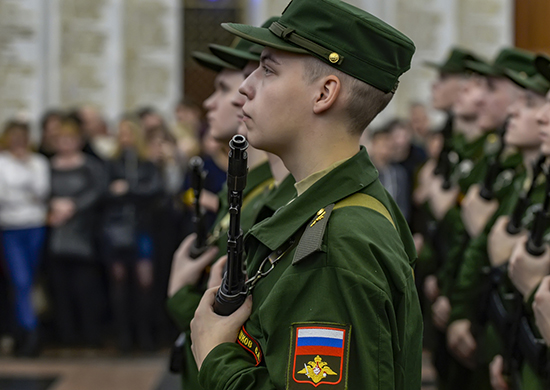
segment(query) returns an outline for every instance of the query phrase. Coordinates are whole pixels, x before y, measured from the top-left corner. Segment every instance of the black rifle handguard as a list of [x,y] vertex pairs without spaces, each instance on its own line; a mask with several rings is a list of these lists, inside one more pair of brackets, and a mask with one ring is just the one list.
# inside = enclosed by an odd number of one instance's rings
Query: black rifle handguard
[[200,198],[204,183],[207,173],[204,169],[204,163],[201,157],[195,156],[190,159],[189,165],[189,169],[191,173],[191,185],[194,195],[194,199],[193,203],[194,209],[192,220],[196,234],[196,238],[190,250],[190,257],[195,259],[205,252],[207,248],[206,239],[207,234],[204,217],[204,211],[200,204]]
[[527,192],[523,193],[518,200],[506,228],[507,233],[511,235],[515,235],[521,232],[521,221],[524,214],[530,204],[530,198],[536,186],[538,177],[543,170],[543,166],[546,160],[546,155],[541,155],[533,164],[532,170],[533,176],[530,186]]
[[243,191],[246,186],[248,169],[247,165],[248,161],[248,157],[247,153],[248,143],[245,137],[241,135],[235,135],[230,142],[229,162],[227,174],[227,179],[230,221],[228,232],[228,247],[227,245],[228,257],[226,271],[221,285],[217,293],[214,304],[214,310],[217,314],[226,316],[231,314],[241,306],[245,301],[247,292],[246,283],[246,274],[244,270],[243,259],[243,232],[240,226],[241,209],[243,198]]
[[443,146],[438,159],[434,172],[435,175],[441,175],[443,179],[442,188],[446,190],[450,189],[451,185],[451,178],[452,164],[450,160],[450,155],[452,151],[453,145],[452,146],[453,127],[454,115],[449,111],[445,125],[441,132],[443,136]]

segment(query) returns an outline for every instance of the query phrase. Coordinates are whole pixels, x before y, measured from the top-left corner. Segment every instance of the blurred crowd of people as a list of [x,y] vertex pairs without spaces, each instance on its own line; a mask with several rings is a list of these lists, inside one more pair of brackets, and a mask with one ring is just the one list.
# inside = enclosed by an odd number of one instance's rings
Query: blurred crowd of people
[[[16,355],[31,356],[39,353],[41,345],[49,343],[71,346],[101,346],[113,339],[121,351],[128,352],[136,347],[149,352],[172,341],[175,332],[164,311],[172,255],[182,238],[192,231],[189,213],[191,203],[186,167],[190,157],[201,154],[210,173],[205,185],[205,194],[219,192],[225,180],[225,158],[203,124],[201,107],[184,99],[175,108],[176,123],[169,125],[157,111],[148,107],[124,116],[112,130],[99,111],[90,105],[70,111],[52,110],[45,113],[40,124],[40,144],[31,144],[30,123],[14,120],[4,123],[0,141],[0,222],[2,249],[0,256],[0,336],[15,341],[13,349]],[[215,203],[210,211],[212,220],[217,210]]]

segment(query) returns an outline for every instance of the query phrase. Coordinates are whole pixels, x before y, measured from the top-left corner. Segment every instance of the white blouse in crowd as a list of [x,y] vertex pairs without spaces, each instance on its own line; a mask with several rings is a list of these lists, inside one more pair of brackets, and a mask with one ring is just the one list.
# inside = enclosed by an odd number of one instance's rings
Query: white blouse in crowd
[[40,154],[30,153],[25,160],[16,159],[10,152],[1,152],[0,157],[0,227],[7,230],[32,228],[44,226],[46,222],[47,208],[47,202],[50,190],[50,172],[48,160]]

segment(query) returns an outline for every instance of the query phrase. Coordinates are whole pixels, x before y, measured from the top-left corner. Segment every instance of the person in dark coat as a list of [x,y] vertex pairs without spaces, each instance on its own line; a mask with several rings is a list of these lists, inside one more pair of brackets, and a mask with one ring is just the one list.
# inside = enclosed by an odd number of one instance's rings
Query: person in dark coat
[[151,309],[154,270],[153,265],[154,248],[151,229],[153,216],[150,207],[156,197],[162,194],[163,186],[159,170],[152,162],[147,160],[144,148],[143,136],[138,125],[127,118],[119,123],[118,146],[115,158],[108,162],[108,188],[105,205],[103,228],[105,253],[111,284],[110,294],[119,347],[123,351],[128,351],[132,346],[133,340],[132,336],[134,329],[140,348],[148,350],[153,349]]
[[103,166],[98,160],[82,152],[83,139],[78,124],[71,120],[65,120],[60,127],[56,143],[57,151],[52,158],[51,177],[52,187],[48,221],[50,228],[48,243],[49,273],[50,277],[56,327],[61,341],[67,344],[73,344],[78,340],[83,340],[85,344],[96,346],[101,342],[101,298],[102,293],[101,270],[94,248],[94,238],[98,203],[105,191],[106,178]]

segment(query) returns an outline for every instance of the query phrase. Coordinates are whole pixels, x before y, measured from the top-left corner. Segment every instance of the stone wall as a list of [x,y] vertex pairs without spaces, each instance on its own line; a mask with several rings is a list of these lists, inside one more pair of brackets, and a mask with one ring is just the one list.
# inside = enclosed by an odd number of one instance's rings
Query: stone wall
[[181,8],[179,0],[0,0],[0,92],[0,123],[16,115],[25,115],[35,124],[45,109],[55,107],[67,109],[84,104],[94,104],[112,120],[118,119],[121,113],[145,104],[153,106],[165,113],[172,112],[174,104],[180,96],[181,84]]

